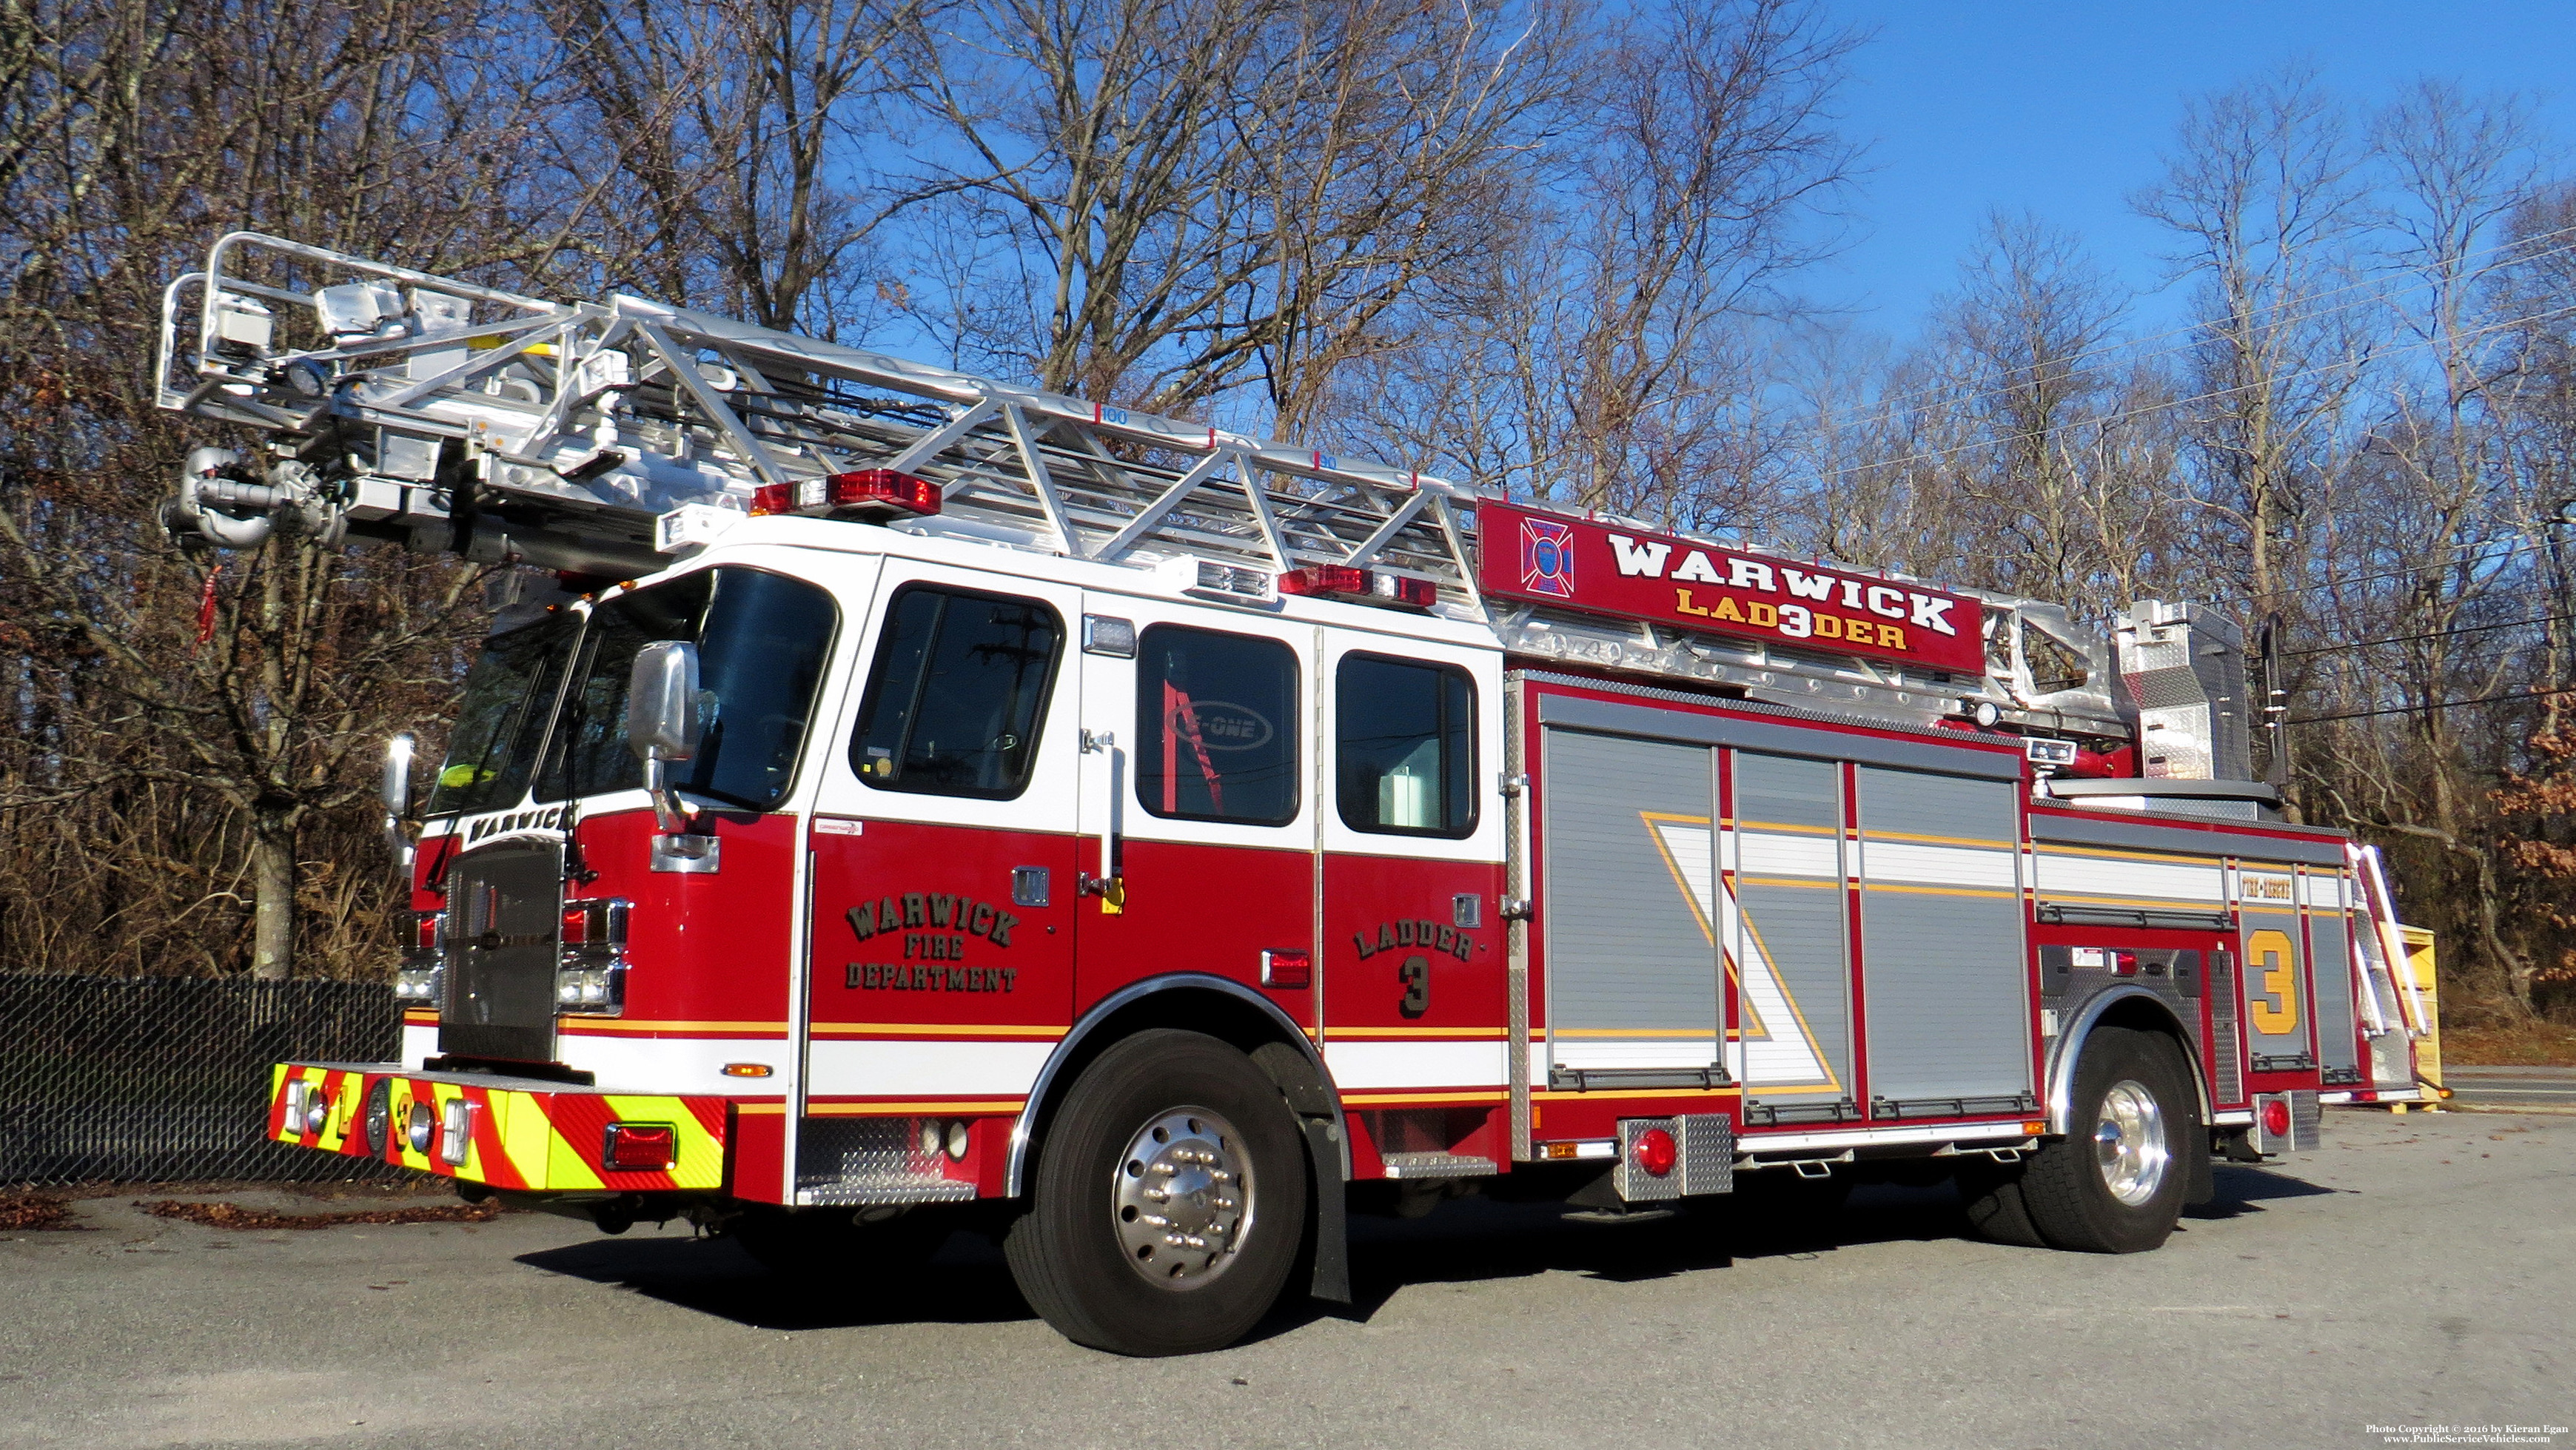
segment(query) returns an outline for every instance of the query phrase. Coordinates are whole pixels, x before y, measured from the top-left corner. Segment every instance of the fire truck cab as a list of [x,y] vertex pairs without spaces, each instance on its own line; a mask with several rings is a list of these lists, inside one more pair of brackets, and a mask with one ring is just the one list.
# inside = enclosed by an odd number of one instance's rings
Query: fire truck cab
[[[2089,632],[2060,609],[1483,496],[1436,480],[1003,385],[635,300],[551,304],[264,238],[232,237],[172,292],[164,403],[272,435],[266,458],[192,457],[172,526],[224,544],[277,525],[342,531],[515,567],[419,816],[399,1062],[279,1064],[269,1122],[277,1140],[406,1166],[617,1230],[684,1216],[788,1271],[893,1275],[961,1226],[996,1233],[1031,1304],[1071,1338],[1127,1354],[1181,1353],[1231,1343],[1288,1291],[1348,1298],[1345,1214],[1490,1191],[1622,1222],[1777,1184],[1821,1203],[1869,1173],[1951,1174],[1981,1229],[2003,1241],[2114,1253],[2154,1248],[2210,1183],[2211,1161],[2313,1147],[2323,1102],[2414,1098],[2414,1003],[2377,859],[2334,832],[2287,824],[2249,768],[2243,653],[2227,621],[2191,607],[2132,601]],[[268,304],[312,312],[309,336],[279,337]],[[199,294],[194,354],[176,342],[187,288]],[[407,755],[389,779],[389,814],[409,815]]]

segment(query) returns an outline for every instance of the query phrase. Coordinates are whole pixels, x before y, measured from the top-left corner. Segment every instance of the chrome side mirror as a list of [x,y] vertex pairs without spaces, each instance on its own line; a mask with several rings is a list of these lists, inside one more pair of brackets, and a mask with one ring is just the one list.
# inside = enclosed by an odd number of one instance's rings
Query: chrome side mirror
[[695,756],[702,737],[697,698],[700,678],[695,644],[675,641],[659,641],[642,645],[633,664],[626,706],[625,728],[629,747],[643,761],[685,761]]
[[405,830],[405,823],[410,815],[415,738],[407,732],[394,735],[387,742],[380,785],[380,800],[383,810],[383,827],[387,843],[396,864],[407,880],[413,863],[415,847]]
[[681,835],[689,827],[677,793],[668,783],[668,763],[692,759],[701,745],[698,654],[694,643],[658,640],[641,647],[633,664],[626,704],[625,727],[628,746],[645,765],[645,786],[652,798],[659,828],[664,835]]

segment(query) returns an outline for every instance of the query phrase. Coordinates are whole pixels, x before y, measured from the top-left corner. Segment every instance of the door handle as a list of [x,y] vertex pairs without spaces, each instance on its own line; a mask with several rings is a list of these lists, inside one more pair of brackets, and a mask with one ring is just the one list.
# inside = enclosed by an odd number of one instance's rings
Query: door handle
[[1117,748],[1114,732],[1082,730],[1079,745],[1083,754],[1098,753],[1106,758],[1107,793],[1103,803],[1101,838],[1101,877],[1080,873],[1077,877],[1077,894],[1099,897],[1103,915],[1123,914],[1126,897],[1118,822],[1123,803],[1123,776],[1124,752]]

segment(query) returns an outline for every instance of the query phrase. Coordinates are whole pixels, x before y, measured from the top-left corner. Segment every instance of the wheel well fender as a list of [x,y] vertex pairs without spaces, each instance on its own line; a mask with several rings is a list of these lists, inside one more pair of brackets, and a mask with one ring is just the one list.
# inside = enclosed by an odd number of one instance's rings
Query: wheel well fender
[[1012,1198],[1022,1195],[1031,1152],[1061,1098],[1090,1062],[1114,1043],[1145,1029],[1171,1027],[1206,1033],[1243,1050],[1277,1084],[1293,1111],[1306,1117],[1330,1116],[1347,1158],[1348,1142],[1337,1087],[1313,1042],[1276,1004],[1240,983],[1208,974],[1178,973],[1132,983],[1094,1005],[1063,1037],[1038,1071],[1010,1137],[1004,1193]]
[[2183,1057],[2204,1124],[2211,1112],[2207,1074],[2192,1037],[2164,999],[2143,987],[2127,985],[2110,988],[2091,999],[2060,1033],[2049,1066],[2046,1119],[2051,1133],[2069,1133],[2075,1076],[2085,1042],[2098,1026],[2125,1027],[2172,1037]]

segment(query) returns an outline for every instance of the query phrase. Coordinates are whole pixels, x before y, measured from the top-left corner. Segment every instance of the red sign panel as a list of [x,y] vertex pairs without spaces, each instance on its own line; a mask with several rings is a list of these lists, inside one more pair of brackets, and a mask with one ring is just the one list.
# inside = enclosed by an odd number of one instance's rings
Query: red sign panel
[[1747,637],[1796,647],[1896,661],[1973,676],[1984,672],[1980,605],[1970,598],[1872,575],[1854,574],[1499,504],[1479,504],[1480,586],[1487,595],[1606,615],[1645,619],[1690,630]]

